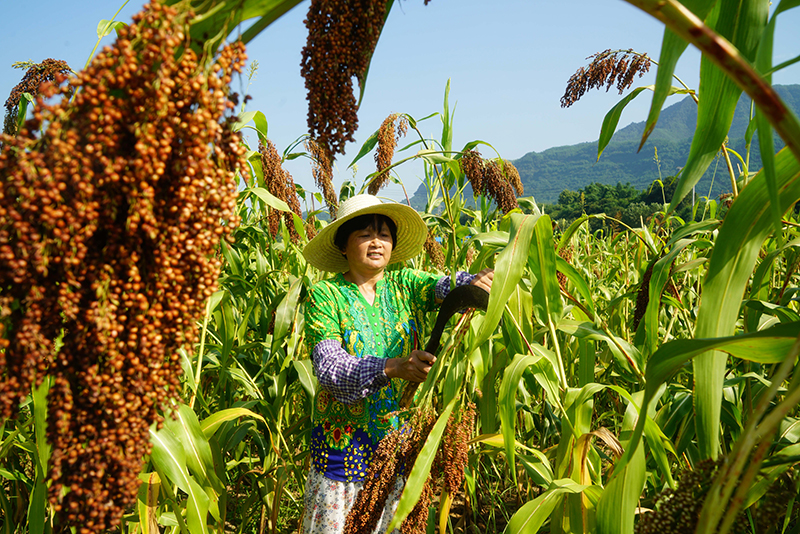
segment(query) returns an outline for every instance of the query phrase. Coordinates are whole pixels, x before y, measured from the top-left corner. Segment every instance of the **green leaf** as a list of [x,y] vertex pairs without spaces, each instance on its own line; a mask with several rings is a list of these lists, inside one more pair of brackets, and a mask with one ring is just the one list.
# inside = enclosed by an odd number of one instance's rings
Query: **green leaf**
[[356,163],[374,149],[377,144],[378,140],[378,135],[381,129],[378,129],[368,138],[362,146],[359,152],[353,160],[348,166],[348,169],[353,167]]
[[254,187],[246,190],[246,192],[254,194],[267,205],[280,211],[291,212],[291,208],[282,200],[274,196],[266,189],[259,187]]
[[559,241],[557,249],[560,252],[569,242],[572,237],[582,224],[591,219],[602,219],[606,216],[602,214],[593,214],[589,215],[584,215],[574,220],[562,235]]
[[515,449],[516,421],[516,394],[522,374],[526,368],[536,363],[542,358],[541,356],[523,355],[517,354],[505,369],[498,396],[501,428],[506,454],[506,459],[516,485]]
[[164,426],[156,432],[151,427],[150,434],[152,446],[151,459],[167,477],[169,481],[175,484],[183,491],[188,493],[192,490],[189,481],[189,474],[186,461],[186,455],[183,446],[174,434]]
[[113,31],[118,30],[126,26],[124,22],[120,21],[110,20],[104,20],[99,21],[97,28],[97,34],[98,38],[102,38],[108,35]]
[[[667,27],[665,29],[658,64],[654,93],[644,132],[640,143],[639,150],[643,147],[647,139],[655,127],[664,103],[671,89],[676,65],[689,44]],[[683,0],[681,3],[701,20],[705,19],[717,0]]]
[[221,360],[224,364],[230,355],[236,336],[237,331],[230,294],[226,292],[223,300],[213,314],[216,325],[217,334],[222,343],[221,352]]
[[47,509],[48,500],[47,491],[47,481],[48,465],[52,446],[48,443],[46,434],[47,424],[47,397],[50,387],[51,380],[48,376],[39,387],[33,386],[32,396],[34,416],[35,452],[34,456],[35,464],[34,484],[28,507],[29,529],[30,534],[43,534],[45,527],[45,522],[48,518]]
[[253,120],[258,136],[261,141],[266,143],[268,132],[268,123],[266,117],[263,112],[257,111],[254,116]]
[[543,215],[536,220],[534,228],[535,237],[529,250],[528,262],[532,277],[532,291],[534,306],[534,312],[543,324],[554,325],[560,321],[563,310],[563,305],[560,294],[560,288],[556,274],[556,253],[553,245],[552,222],[549,216]]
[[303,287],[303,279],[298,277],[291,285],[285,297],[277,307],[275,315],[275,323],[273,339],[273,353],[284,342],[291,331],[292,326],[295,324],[294,318],[300,294]]
[[[142,530],[142,534],[159,534],[159,529],[157,517],[157,511],[159,502],[158,498],[161,487],[161,482],[157,473],[146,473],[143,482],[140,486],[138,494],[137,507],[139,518],[139,525]],[[140,480],[143,476],[144,475],[140,475]]]
[[25,98],[21,98],[19,102],[17,114],[17,120],[16,122],[18,131],[22,129],[27,115],[27,110],[29,102],[33,102],[32,97],[28,92],[22,94],[26,97]]
[[[717,338],[731,335],[734,331],[742,299],[760,253],[763,242],[772,231],[773,227],[766,181],[759,178],[760,173],[742,191],[728,212],[718,234],[708,266],[695,329],[695,338]],[[719,422],[723,379],[726,372],[726,358],[724,354],[707,353],[694,359],[695,403],[697,411],[697,429],[700,448],[704,456],[715,457],[719,447]],[[784,214],[800,197],[800,165],[788,149],[783,149],[776,155],[776,176],[779,194],[779,211]]]
[[[720,338],[704,339],[681,339],[668,342],[652,355],[648,362],[645,374],[646,386],[642,409],[645,412],[661,386],[665,383],[685,364],[693,359],[707,354],[714,350],[739,358],[760,363],[778,363],[785,359],[800,332],[800,321],[775,326],[758,332]],[[634,430],[633,435],[624,455],[617,464],[624,466],[636,449],[644,427],[646,418],[640,418]],[[723,365],[726,359],[723,355]]]
[[214,471],[214,464],[208,438],[204,433],[193,410],[186,404],[180,403],[175,411],[165,417],[164,424],[178,439],[183,445],[187,460],[187,466],[192,474],[196,476],[201,486],[210,481],[217,491],[222,491],[221,482],[217,480]]
[[[654,90],[655,86],[651,85],[649,86],[639,87],[633,90],[614,106],[609,111],[605,116],[601,127],[600,136],[598,142],[598,149],[597,160],[599,160],[602,153],[612,138],[616,130],[622,113],[626,106],[640,94],[644,89]],[[676,94],[688,94],[690,91],[671,86],[667,94],[669,96]]]
[[316,393],[317,385],[317,381],[313,374],[313,367],[312,362],[309,358],[304,360],[294,360],[293,364],[298,374],[299,379],[303,388],[304,389],[309,400],[313,402]]
[[[698,112],[697,123],[688,158],[682,171],[669,210],[675,210],[680,202],[700,179],[719,151],[730,130],[735,109],[743,90],[730,78],[707,56],[703,55],[701,62]],[[768,5],[764,2],[742,2],[738,0],[718,0],[707,22],[721,36],[729,39],[744,57],[750,60],[755,58],[756,46],[766,23]],[[710,97],[703,98],[703,95],[714,95]]]
[[430,149],[422,149],[416,154],[428,163],[432,165],[451,163],[451,162],[455,161],[454,158],[441,152]]
[[428,477],[446,425],[457,400],[455,397],[442,412],[427,438],[408,477],[394,516],[386,531],[391,532],[400,526],[416,505],[419,500],[424,484]]
[[536,215],[523,215],[512,212],[511,219],[511,229],[509,241],[505,248],[499,253],[496,263],[495,270],[504,275],[494,280],[490,294],[489,302],[486,314],[477,335],[473,338],[470,353],[487,341],[498,325],[503,314],[505,305],[521,278],[526,264],[535,226],[540,216]]
[[566,276],[569,281],[575,286],[583,300],[582,303],[593,316],[596,314],[594,303],[594,299],[588,284],[581,274],[570,264],[560,256],[556,256],[556,262],[557,270]]
[[[623,447],[628,451],[634,448],[631,458],[624,466],[615,466],[613,479],[606,485],[597,505],[597,529],[599,534],[633,534],[635,511],[645,484],[646,470],[646,463],[644,449],[635,445],[632,439],[626,443],[622,442]],[[629,432],[636,417],[637,410],[635,403],[636,397],[641,398],[641,392],[637,392],[629,403],[623,423],[623,432]],[[651,421],[644,409],[639,412],[638,421]]]
[[674,244],[669,252],[655,262],[651,274],[648,287],[649,298],[642,323],[639,328],[644,328],[644,342],[642,346],[645,358],[657,349],[659,342],[659,314],[661,307],[661,296],[670,278],[673,264],[685,247],[695,241],[691,239],[683,239]]
[[523,505],[511,518],[504,532],[506,534],[536,534],[547,519],[561,502],[566,494],[579,494],[589,487],[575,483],[570,479],[558,479],[553,482],[550,488],[541,495]]
[[441,116],[442,124],[442,128],[441,145],[443,150],[448,151],[452,151],[453,125],[453,118],[450,109],[449,104],[450,78],[448,78],[446,85],[444,97],[443,112]]
[[214,413],[202,421],[200,426],[205,436],[210,439],[216,432],[223,423],[245,417],[251,417],[259,420],[266,424],[266,420],[260,415],[248,409],[240,407],[230,408],[218,411]]

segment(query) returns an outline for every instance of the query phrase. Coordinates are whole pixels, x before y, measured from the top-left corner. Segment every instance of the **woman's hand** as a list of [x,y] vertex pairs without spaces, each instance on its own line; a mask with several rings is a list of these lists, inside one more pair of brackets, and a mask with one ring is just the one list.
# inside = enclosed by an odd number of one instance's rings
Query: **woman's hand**
[[494,275],[494,269],[488,268],[479,272],[476,276],[469,284],[479,287],[487,292],[490,292]]
[[392,358],[386,360],[384,372],[390,378],[400,378],[408,381],[417,383],[424,382],[436,359],[434,355],[422,350],[414,350],[409,356],[400,358]]

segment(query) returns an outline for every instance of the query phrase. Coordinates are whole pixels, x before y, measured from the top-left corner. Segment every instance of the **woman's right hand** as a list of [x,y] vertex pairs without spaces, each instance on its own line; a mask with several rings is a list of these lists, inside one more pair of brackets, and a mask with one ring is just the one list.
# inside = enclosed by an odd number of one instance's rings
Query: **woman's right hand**
[[436,359],[434,355],[422,350],[414,350],[408,357],[396,358],[387,359],[384,372],[390,378],[400,378],[408,381],[417,383],[424,382]]

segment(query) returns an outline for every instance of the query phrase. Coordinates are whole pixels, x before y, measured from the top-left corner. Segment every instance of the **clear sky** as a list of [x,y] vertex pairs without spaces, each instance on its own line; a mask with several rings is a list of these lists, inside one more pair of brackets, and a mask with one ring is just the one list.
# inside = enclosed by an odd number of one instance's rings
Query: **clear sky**
[[[616,92],[592,91],[570,108],[561,109],[559,100],[572,73],[587,63],[586,56],[608,49],[635,49],[657,60],[664,28],[661,23],[622,0],[433,0],[425,7],[422,0],[398,0],[393,9],[375,53],[359,118],[356,140],[337,161],[335,176],[337,184],[353,175],[346,169],[365,139],[378,128],[385,117],[394,112],[407,113],[418,119],[442,109],[445,84],[451,79],[450,104],[455,105],[454,144],[457,148],[476,138],[488,142],[506,159],[516,159],[529,152],[596,140],[604,114],[621,98]],[[94,46],[98,21],[111,18],[123,1],[117,0],[84,0],[77,2],[34,0],[27,2],[2,1],[0,28],[4,46],[0,47],[0,92],[3,102],[24,71],[12,69],[11,63],[30,59],[37,62],[49,57],[66,60],[75,71],[85,64]],[[259,62],[257,74],[246,92],[253,96],[247,109],[264,111],[269,123],[269,135],[280,151],[305,132],[307,111],[304,84],[299,72],[300,55],[307,35],[303,23],[308,7],[306,0],[251,41],[248,57]],[[794,9],[779,18],[775,64],[800,54],[800,9]],[[699,53],[689,48],[675,72],[694,89],[698,87]],[[650,92],[645,92],[624,112],[620,125],[645,120]],[[315,190],[307,162],[295,161],[286,166],[299,184]],[[410,195],[418,187],[421,167],[414,165],[399,169]],[[800,83],[800,63],[775,75],[774,83]],[[130,0],[118,18],[126,22],[142,7],[142,0]],[[423,133],[438,137],[442,125],[436,117],[421,124]],[[375,167],[369,156],[359,162],[358,183]],[[634,86],[652,84],[656,67],[635,82]],[[403,193],[397,187],[386,192],[396,199]],[[235,89],[241,93],[245,88],[235,81]],[[110,43],[114,36],[108,36],[101,45]],[[484,156],[494,155],[487,149],[482,150]]]

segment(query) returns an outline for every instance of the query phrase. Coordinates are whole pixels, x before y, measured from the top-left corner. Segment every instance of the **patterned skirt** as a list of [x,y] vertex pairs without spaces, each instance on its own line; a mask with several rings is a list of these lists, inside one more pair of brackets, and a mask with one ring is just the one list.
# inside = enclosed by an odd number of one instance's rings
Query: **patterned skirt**
[[[315,470],[312,464],[307,480],[304,499],[305,507],[302,534],[341,534],[344,528],[346,518],[363,483],[350,483],[331,480]],[[404,485],[403,477],[398,477],[388,497],[382,515],[373,534],[385,534],[396,510]],[[399,534],[399,530],[394,530],[391,534]]]

